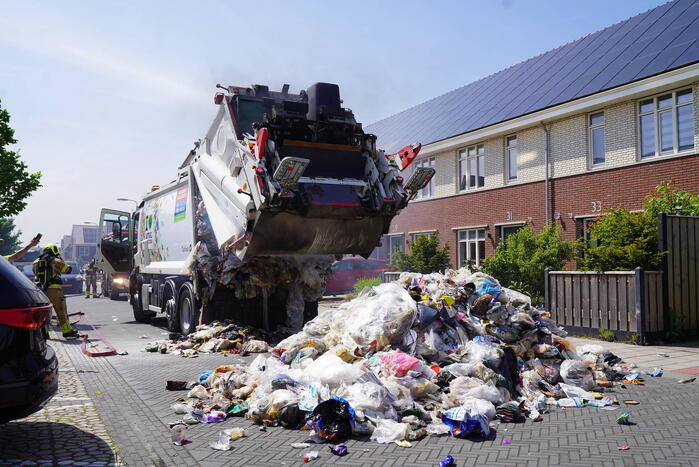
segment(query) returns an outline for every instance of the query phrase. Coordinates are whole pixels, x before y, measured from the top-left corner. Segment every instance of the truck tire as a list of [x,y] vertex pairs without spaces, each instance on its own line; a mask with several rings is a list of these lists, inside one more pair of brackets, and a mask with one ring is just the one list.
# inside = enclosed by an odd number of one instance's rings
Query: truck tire
[[174,282],[168,281],[165,285],[163,293],[163,309],[166,315],[168,332],[180,332],[180,325],[179,312],[177,307],[176,292],[176,287]]
[[112,287],[109,291],[109,296],[110,300],[118,300],[120,296],[119,292]]
[[200,307],[195,295],[192,283],[186,282],[180,287],[179,299],[177,305],[180,324],[180,330],[183,335],[187,335],[195,331],[199,322],[200,312]]
[[134,319],[138,322],[145,323],[149,323],[151,318],[152,318],[153,314],[146,314],[143,309],[141,300],[142,280],[140,276],[137,276],[136,280],[135,289],[131,291],[131,303],[133,311]]

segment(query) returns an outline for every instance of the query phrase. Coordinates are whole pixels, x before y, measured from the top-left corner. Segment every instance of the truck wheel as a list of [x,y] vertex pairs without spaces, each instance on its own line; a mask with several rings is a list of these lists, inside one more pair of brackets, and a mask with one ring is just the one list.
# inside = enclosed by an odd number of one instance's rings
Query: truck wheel
[[142,284],[142,280],[139,276],[136,280],[136,285],[135,289],[131,293],[131,303],[133,311],[134,319],[138,322],[145,323],[149,323],[151,318],[154,315],[144,313],[142,306],[141,297]]
[[167,330],[173,332],[180,332],[180,326],[179,313],[177,307],[177,302],[175,296],[175,292],[176,288],[173,282],[166,282],[163,294],[164,311],[167,319]]
[[197,325],[198,325],[200,314],[200,308],[194,293],[193,287],[189,282],[185,282],[180,289],[179,299],[177,308],[178,310],[181,332],[183,335],[187,335],[195,331]]
[[109,296],[110,300],[118,300],[120,295],[118,291],[118,290],[112,287],[109,292]]

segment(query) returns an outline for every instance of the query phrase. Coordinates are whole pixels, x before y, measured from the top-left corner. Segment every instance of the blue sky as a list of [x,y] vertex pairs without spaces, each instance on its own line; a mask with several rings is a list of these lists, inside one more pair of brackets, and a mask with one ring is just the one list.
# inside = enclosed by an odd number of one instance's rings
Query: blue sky
[[202,136],[217,109],[212,102],[215,83],[246,85],[257,82],[278,90],[284,82],[296,91],[318,81],[338,82],[345,103],[365,125],[661,4],[659,0],[608,1],[498,0],[464,1],[362,1],[244,1],[5,2],[0,20],[0,101],[10,111],[20,153],[32,170],[41,170],[43,187],[30,198],[27,210],[15,219],[26,240],[41,231],[46,241],[58,242],[76,223],[97,222],[100,207],[129,209],[132,204],[115,201],[117,197],[139,199],[151,185],[170,182],[194,141]]

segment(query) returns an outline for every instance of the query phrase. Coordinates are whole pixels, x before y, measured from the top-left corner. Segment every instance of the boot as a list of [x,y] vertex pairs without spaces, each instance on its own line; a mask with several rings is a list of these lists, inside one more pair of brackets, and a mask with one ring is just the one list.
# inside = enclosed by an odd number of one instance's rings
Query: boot
[[77,330],[73,329],[71,331],[67,332],[63,332],[62,334],[65,339],[70,340],[79,338],[79,334]]

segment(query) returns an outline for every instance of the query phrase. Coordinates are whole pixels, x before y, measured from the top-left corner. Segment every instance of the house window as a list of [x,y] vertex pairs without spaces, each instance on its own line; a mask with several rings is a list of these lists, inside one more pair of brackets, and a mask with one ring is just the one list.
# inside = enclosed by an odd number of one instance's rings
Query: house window
[[459,173],[459,190],[462,191],[483,187],[485,178],[485,170],[484,166],[485,160],[484,144],[478,144],[459,151],[458,167]]
[[507,180],[516,180],[518,173],[518,158],[517,139],[517,135],[514,135],[506,137],[506,152]]
[[425,232],[417,232],[411,233],[411,237],[413,244],[418,238],[422,237],[431,238],[435,232],[431,231],[427,231]]
[[78,246],[77,249],[77,258],[75,259],[90,259],[92,255],[89,253],[91,253],[91,249],[87,246]]
[[679,90],[639,101],[639,118],[641,158],[655,157],[659,155],[672,154],[694,149],[694,128],[693,95],[692,89]]
[[485,229],[470,229],[468,230],[460,230],[457,232],[458,238],[458,262],[459,266],[463,266],[468,261],[472,262],[476,265],[479,266],[485,257]]
[[604,130],[605,119],[604,112],[598,112],[589,115],[589,139],[590,153],[592,166],[604,164],[605,160],[605,128]]
[[388,240],[389,248],[389,261],[393,261],[395,255],[397,251],[404,252],[404,235],[391,235]]
[[[431,179],[429,183],[422,189],[416,194],[416,199],[422,198],[429,197],[433,196],[433,189],[434,179]],[[435,164],[435,157],[431,157],[420,160],[416,163],[416,167],[434,168]]]
[[83,230],[84,243],[91,243],[96,244],[97,242],[97,228],[93,228],[87,229],[87,228]]
[[523,224],[512,224],[510,225],[503,225],[497,226],[497,231],[498,241],[501,242],[506,240],[506,238],[515,233],[525,225]]

